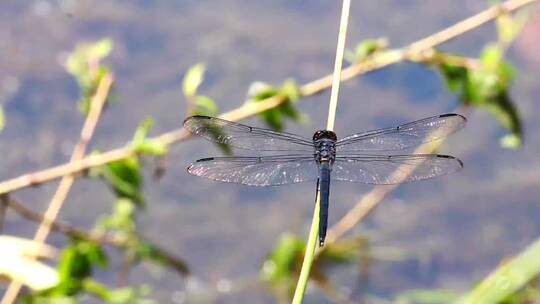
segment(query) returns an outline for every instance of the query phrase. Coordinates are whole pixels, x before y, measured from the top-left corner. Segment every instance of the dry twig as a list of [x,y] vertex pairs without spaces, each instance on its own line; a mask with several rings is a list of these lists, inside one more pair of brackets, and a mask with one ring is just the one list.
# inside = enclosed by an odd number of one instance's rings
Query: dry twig
[[[84,157],[89,142],[94,133],[98,121],[101,115],[104,106],[108,97],[113,81],[113,76],[107,73],[99,82],[96,92],[91,100],[90,106],[90,110],[85,120],[81,133],[79,141],[73,151],[70,161],[78,161]],[[76,177],[72,174],[64,175],[44,215],[44,219],[54,221],[58,214]],[[14,302],[22,286],[20,282],[13,281],[10,284],[2,300],[1,304],[9,304]],[[44,243],[50,231],[51,227],[47,222],[41,222],[33,240],[39,243]]]

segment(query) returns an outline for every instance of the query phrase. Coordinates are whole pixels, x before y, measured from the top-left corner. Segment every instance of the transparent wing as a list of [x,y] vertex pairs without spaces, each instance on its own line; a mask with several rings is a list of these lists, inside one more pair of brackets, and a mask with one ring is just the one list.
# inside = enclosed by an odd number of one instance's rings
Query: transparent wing
[[294,134],[269,130],[245,125],[213,117],[203,116],[193,116],[188,118],[184,122],[184,128],[190,132],[211,141],[224,144],[243,149],[262,151],[307,151],[312,152],[314,148],[311,140]]
[[257,157],[217,157],[201,159],[191,164],[187,170],[191,174],[219,181],[249,185],[254,186],[268,186],[279,185],[309,181],[315,181],[318,177],[318,167],[312,155],[277,155],[279,156]]
[[336,142],[336,149],[338,152],[353,151],[385,151],[400,150],[420,145],[420,144],[443,138],[459,130],[465,126],[466,122],[466,118],[458,114],[443,114],[400,125],[396,127],[376,130],[350,135]]
[[333,165],[332,174],[333,179],[344,181],[367,183],[368,184],[393,184],[421,180],[452,173],[460,170],[463,166],[462,161],[452,156],[432,154],[417,154],[415,155],[369,155],[337,157]]

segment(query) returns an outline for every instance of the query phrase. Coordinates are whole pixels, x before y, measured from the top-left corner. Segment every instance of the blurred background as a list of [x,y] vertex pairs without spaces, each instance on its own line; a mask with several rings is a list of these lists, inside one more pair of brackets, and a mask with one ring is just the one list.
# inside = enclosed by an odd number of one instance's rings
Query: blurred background
[[[280,85],[290,77],[301,85],[332,72],[340,6],[331,1],[146,1],[30,0],[0,2],[0,101],[5,113],[5,127],[0,134],[1,180],[67,162],[79,135],[83,120],[77,105],[80,93],[76,80],[63,68],[66,58],[80,42],[94,42],[109,36],[114,45],[106,63],[115,75],[113,95],[97,127],[90,149],[105,151],[127,144],[140,122],[150,116],[154,118],[151,136],[179,128],[188,111],[181,80],[188,69],[199,61],[206,64],[205,80],[198,90],[211,97],[223,112],[242,105],[254,80]],[[439,288],[465,292],[506,258],[521,251],[540,235],[540,122],[537,118],[540,108],[536,97],[540,95],[540,9],[531,6],[526,24],[506,51],[506,60],[514,66],[514,78],[508,90],[523,127],[523,142],[519,147],[500,144],[508,132],[495,114],[479,106],[464,107],[459,95],[447,89],[444,78],[431,66],[406,61],[355,78],[342,86],[336,124],[337,137],[374,128],[387,127],[437,114],[457,111],[468,118],[468,127],[447,139],[438,151],[461,158],[466,167],[458,173],[431,180],[401,185],[369,216],[349,234],[364,236],[372,250],[368,268],[351,262],[324,269],[336,292],[357,303],[373,297],[389,300],[405,290]],[[192,275],[187,279],[172,270],[149,263],[138,264],[129,272],[128,285],[151,285],[151,298],[160,303],[273,303],[277,300],[270,287],[259,279],[260,268],[284,232],[306,238],[313,209],[314,184],[307,183],[281,187],[257,188],[213,182],[188,175],[185,167],[195,159],[223,154],[217,147],[199,138],[173,145],[166,159],[166,173],[159,181],[151,178],[157,163],[154,158],[143,159],[146,208],[137,214],[137,230],[146,238],[186,261]],[[488,7],[486,1],[352,1],[347,47],[352,50],[363,39],[386,37],[390,48],[399,48],[451,25]],[[78,178],[58,218],[77,227],[91,230],[98,217],[110,212],[116,195],[99,179]],[[301,99],[294,107],[305,117],[304,122],[286,121],[285,130],[307,136],[326,126],[329,92]],[[443,51],[477,58],[487,44],[499,40],[493,21],[438,47]],[[330,226],[346,214],[372,186],[335,182],[331,187]],[[43,212],[57,186],[57,181],[21,190],[11,195],[36,212]],[[31,238],[38,226],[9,211],[3,223],[2,234]],[[97,269],[93,277],[109,286],[119,285],[117,273],[122,267],[121,254],[109,248],[110,266]],[[306,303],[327,303],[330,297],[320,288],[309,288]],[[53,232],[47,243],[61,249],[68,243],[65,235]],[[255,116],[242,122],[266,128],[264,121]],[[101,302],[92,297],[82,297],[84,303]]]

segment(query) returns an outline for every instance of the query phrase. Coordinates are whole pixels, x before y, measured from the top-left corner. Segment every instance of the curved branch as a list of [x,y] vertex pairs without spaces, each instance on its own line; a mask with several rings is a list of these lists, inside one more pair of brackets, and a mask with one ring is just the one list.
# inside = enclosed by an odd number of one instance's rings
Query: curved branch
[[[402,48],[377,53],[365,60],[351,65],[343,70],[341,77],[342,81],[346,81],[359,75],[405,60],[417,60],[418,56],[434,47],[457,37],[480,26],[496,18],[503,12],[511,12],[539,0],[509,0],[500,4],[496,5],[425,38],[421,39]],[[86,169],[102,165],[132,156],[135,150],[129,145],[100,154],[88,156],[81,160],[67,163],[47,169],[23,175],[0,183],[0,194],[7,193],[23,188],[47,182],[59,178],[64,175],[77,173]],[[237,121],[278,106],[286,100],[282,97],[275,96],[256,103],[247,103],[233,110],[220,115],[221,118],[233,121]],[[332,82],[332,75],[330,74],[300,86],[301,95],[305,97],[319,93],[329,88]],[[188,139],[191,135],[182,129],[177,129],[158,136],[152,139],[162,144],[168,145]]]

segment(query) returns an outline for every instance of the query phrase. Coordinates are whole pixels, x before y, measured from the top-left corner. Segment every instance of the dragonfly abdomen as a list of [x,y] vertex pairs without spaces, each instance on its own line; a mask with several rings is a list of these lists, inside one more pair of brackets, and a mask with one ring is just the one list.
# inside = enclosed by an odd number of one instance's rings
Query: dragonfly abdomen
[[319,183],[320,187],[320,201],[319,224],[319,245],[323,246],[326,235],[328,219],[329,202],[330,184],[330,180],[331,166],[328,161],[323,161],[320,165],[320,179]]

